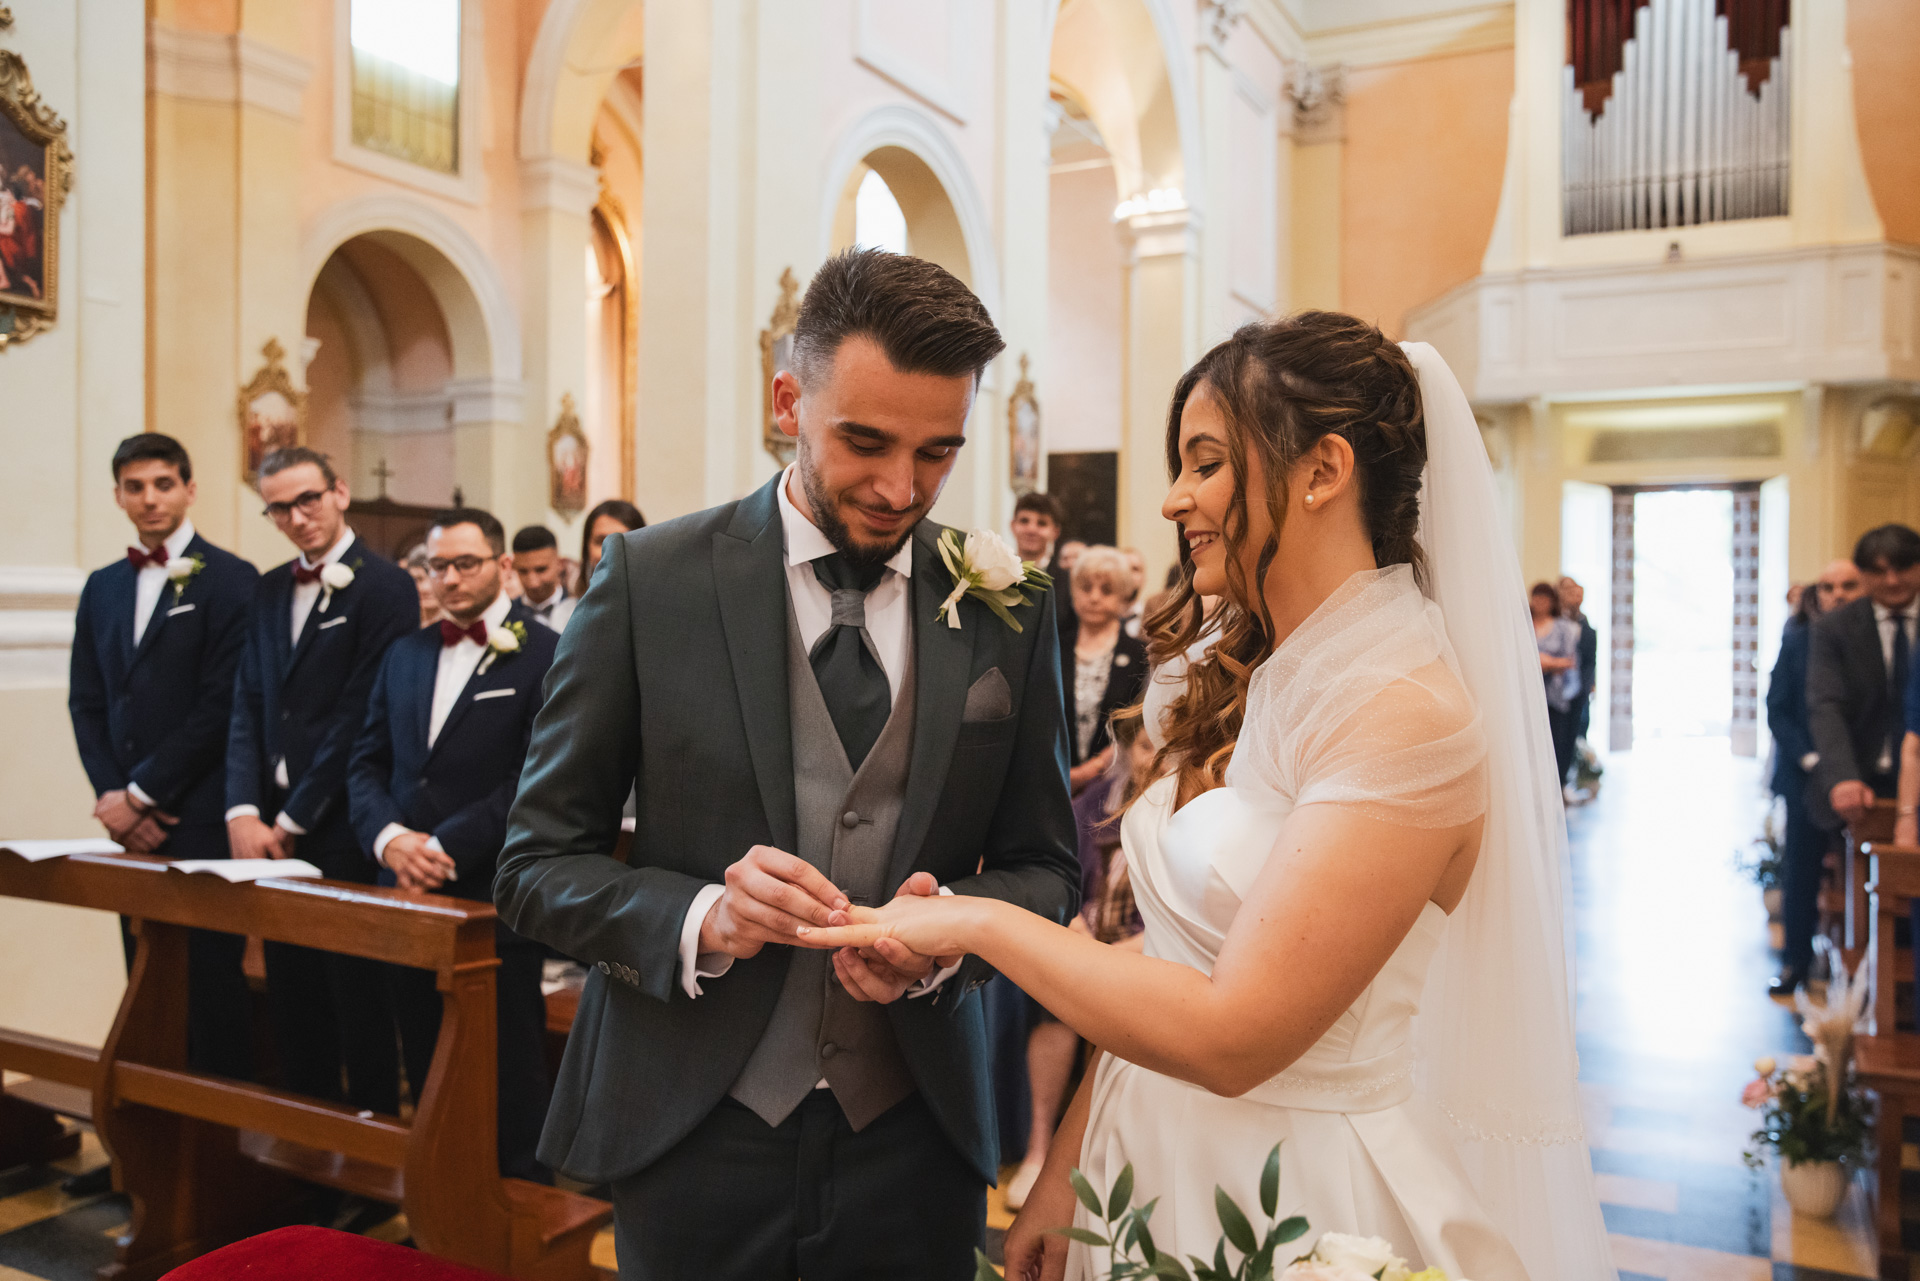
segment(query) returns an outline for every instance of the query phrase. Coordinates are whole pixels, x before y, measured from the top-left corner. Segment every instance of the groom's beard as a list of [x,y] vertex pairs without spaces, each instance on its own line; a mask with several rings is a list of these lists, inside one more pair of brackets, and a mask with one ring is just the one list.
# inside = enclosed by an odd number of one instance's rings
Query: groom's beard
[[797,460],[797,470],[815,524],[853,569],[858,570],[883,565],[892,559],[911,536],[917,521],[908,524],[898,537],[886,544],[865,544],[856,542],[850,528],[839,516],[809,464],[803,444]]

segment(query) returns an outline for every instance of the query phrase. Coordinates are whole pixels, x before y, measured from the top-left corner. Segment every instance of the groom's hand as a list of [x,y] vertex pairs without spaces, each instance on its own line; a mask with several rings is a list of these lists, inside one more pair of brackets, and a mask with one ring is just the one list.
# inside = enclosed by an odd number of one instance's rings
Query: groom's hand
[[[923,957],[894,939],[881,939],[873,948],[841,948],[834,955],[834,968],[845,990],[857,1000],[887,1004],[899,999],[910,987],[941,969],[958,962],[958,957]],[[904,883],[895,896],[933,896],[939,892],[938,883],[930,873],[917,872]]]
[[725,888],[701,923],[698,948],[703,953],[722,953],[740,959],[751,958],[767,943],[795,943],[801,925],[824,926],[846,924],[849,900],[808,862],[768,846],[754,846],[743,859],[725,869]]

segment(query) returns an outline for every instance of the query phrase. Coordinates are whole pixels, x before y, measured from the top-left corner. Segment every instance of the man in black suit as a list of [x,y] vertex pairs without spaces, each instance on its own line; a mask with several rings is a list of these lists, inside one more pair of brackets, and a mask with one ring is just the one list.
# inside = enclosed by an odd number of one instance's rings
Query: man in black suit
[[[977,961],[797,949],[798,929],[904,892],[994,895],[1064,922],[1079,899],[1053,592],[1012,607],[1018,632],[970,596],[937,618],[955,583],[936,545],[943,529],[924,519],[958,458],[981,371],[1004,347],[985,310],[960,281],[921,259],[864,249],[829,259],[810,284],[797,321],[794,364],[770,390],[780,426],[799,441],[796,464],[746,499],[605,541],[603,562],[563,637],[511,819],[495,897],[507,924],[592,965],[540,1148],[549,1166],[613,1189],[623,1278],[971,1278],[997,1157]],[[637,827],[628,864],[612,860],[623,804],[637,783]]]
[[[200,537],[187,515],[196,495],[191,460],[177,440],[148,432],[122,441],[113,458],[114,499],[136,529],[139,546],[90,576],[80,596],[71,655],[69,709],[81,759],[98,798],[94,813],[112,838],[131,850],[180,859],[226,858],[229,849],[224,822],[226,747],[235,671],[243,640],[245,615],[258,575],[251,565]],[[250,1077],[249,998],[242,970],[244,937],[195,930],[189,935],[188,1060],[198,1070],[241,1079]]]
[[[352,822],[362,847],[380,864],[380,884],[491,903],[497,857],[558,636],[502,591],[504,574],[512,567],[500,522],[485,510],[454,509],[438,515],[427,536],[428,569],[444,618],[392,645],[379,669],[348,774]],[[534,1156],[549,1093],[544,1054],[545,1007],[541,986],[543,954],[541,947],[497,924],[498,1149],[501,1173],[530,1180],[547,1178]],[[443,1008],[433,971],[392,965],[388,973],[408,1078],[416,1102],[426,1087]]]
[[1901,714],[1920,607],[1920,532],[1891,523],[1869,531],[1857,543],[1853,557],[1866,589],[1866,597],[1820,616],[1812,626],[1807,679],[1808,721],[1818,759],[1812,766],[1814,813],[1830,828],[1859,820],[1878,798],[1894,797],[1901,736]]
[[[303,447],[270,452],[260,464],[259,486],[267,515],[301,554],[262,576],[251,603],[236,684],[227,759],[227,827],[235,858],[298,857],[318,866],[328,878],[372,884],[377,870],[355,839],[349,820],[346,780],[349,756],[380,661],[393,642],[419,628],[419,596],[410,574],[357,541],[345,518],[350,495],[325,456]],[[378,962],[268,941],[265,959],[283,1087],[298,1093],[338,1101],[344,1062],[348,1102],[390,1116],[398,1109],[398,1060],[384,971]]]

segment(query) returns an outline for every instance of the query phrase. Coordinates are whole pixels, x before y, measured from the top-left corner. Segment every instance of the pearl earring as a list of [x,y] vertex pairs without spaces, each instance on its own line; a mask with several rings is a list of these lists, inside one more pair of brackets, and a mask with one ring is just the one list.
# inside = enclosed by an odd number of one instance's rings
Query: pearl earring
[[1314,501],[1314,496],[1312,493],[1308,493],[1305,497],[1306,504],[1310,506]]

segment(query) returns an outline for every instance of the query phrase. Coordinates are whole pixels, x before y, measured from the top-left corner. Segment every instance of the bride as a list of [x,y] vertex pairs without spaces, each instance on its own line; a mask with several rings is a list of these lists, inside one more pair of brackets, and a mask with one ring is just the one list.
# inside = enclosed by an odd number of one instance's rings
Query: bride
[[[1474,416],[1443,361],[1425,344],[1394,345],[1364,322],[1326,312],[1244,327],[1188,371],[1174,391],[1166,448],[1173,483],[1162,511],[1181,527],[1188,570],[1179,596],[1154,620],[1156,673],[1144,709],[1160,776],[1124,816],[1121,838],[1145,931],[1143,954],[1104,945],[995,899],[903,896],[836,929],[803,930],[812,946],[870,945],[889,959],[975,952],[1102,1051],[1063,1120],[1041,1177],[1005,1243],[1009,1279],[1104,1276],[1106,1250],[1068,1242],[1052,1229],[1102,1226],[1077,1205],[1067,1175],[1077,1165],[1102,1194],[1131,1163],[1136,1206],[1158,1197],[1152,1230],[1162,1250],[1212,1257],[1216,1186],[1251,1208],[1267,1152],[1281,1142],[1281,1216],[1304,1213],[1314,1230],[1381,1236],[1415,1267],[1441,1267],[1455,1281],[1593,1281],[1614,1277],[1580,1126],[1563,900],[1564,827],[1524,591]],[[1226,601],[1209,619],[1201,597]]]

